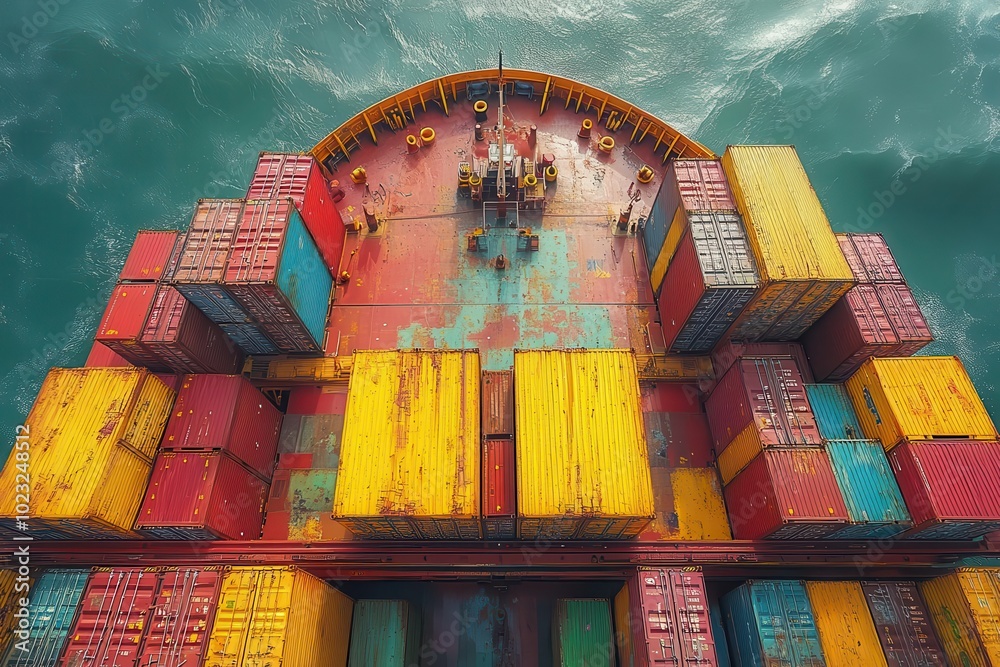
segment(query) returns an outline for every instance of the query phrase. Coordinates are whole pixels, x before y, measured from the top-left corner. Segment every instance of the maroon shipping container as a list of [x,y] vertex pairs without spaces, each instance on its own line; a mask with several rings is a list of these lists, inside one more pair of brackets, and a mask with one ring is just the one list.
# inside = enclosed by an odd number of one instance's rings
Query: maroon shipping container
[[213,625],[215,613],[226,568],[208,567],[204,568],[172,568],[161,571],[159,584],[150,615],[146,622],[145,635],[137,667],[166,667],[170,665],[195,667],[201,664],[206,652]]
[[888,459],[913,520],[914,527],[903,536],[911,538],[969,540],[1000,529],[1000,442],[940,441],[903,441],[888,452]]
[[489,439],[484,442],[483,449],[482,511],[485,539],[516,539],[516,497],[515,454],[514,441],[510,439]]
[[751,424],[756,424],[760,431],[762,443],[766,446],[822,444],[822,439],[806,394],[802,377],[794,359],[783,357],[745,358],[734,364],[719,382],[706,402],[705,406],[716,452],[721,453],[735,437]]
[[[662,665],[682,665],[686,667],[715,667],[719,664],[710,619],[709,607],[703,574],[699,571],[652,568],[640,568],[626,583],[629,616],[628,627],[615,628],[623,667],[654,667]],[[616,598],[616,620],[622,620],[617,611],[623,598]],[[627,595],[625,589],[618,596]]]
[[680,205],[688,212],[702,211],[735,211],[736,209],[726,177],[719,160],[697,159],[677,159],[670,162],[661,190],[657,197],[664,201],[663,210],[672,216]]
[[722,378],[735,362],[745,357],[789,357],[794,358],[805,383],[810,384],[817,382],[812,374],[803,346],[799,343],[781,342],[736,342],[728,339],[721,342],[712,352],[712,357],[714,372],[717,378]]
[[95,341],[92,346],[84,365],[86,367],[127,367],[132,365],[129,361],[103,344]]
[[862,582],[862,586],[886,660],[888,667],[936,667],[947,663],[930,620],[927,609],[915,583],[907,581],[886,581],[882,582]]
[[138,233],[118,279],[124,282],[157,282],[171,275],[179,254],[181,237],[179,231],[165,231],[143,230]]
[[821,447],[811,448],[769,449],[763,451],[724,488],[724,495],[735,539],[819,539],[842,528],[849,521],[846,507],[832,469],[828,455]]
[[879,284],[875,286],[878,296],[898,338],[899,344],[892,356],[911,356],[934,340],[925,318],[910,288],[904,284]]
[[327,183],[320,170],[319,166],[311,155],[262,152],[259,159],[246,195],[247,200],[291,198],[298,209],[326,264],[334,275],[338,272],[346,236],[346,231],[341,215],[334,202]]
[[170,369],[162,364],[158,357],[143,345],[140,339],[159,287],[156,283],[118,283],[115,287],[97,330],[95,339],[134,365],[141,366],[160,371]]
[[513,436],[514,426],[513,375],[511,370],[505,371],[483,371],[482,378],[482,436],[486,438],[508,438]]
[[160,539],[217,539],[251,540],[259,538],[268,491],[268,484],[226,452],[161,451],[154,462],[150,482],[135,525],[138,531]]
[[269,478],[273,469],[282,418],[282,413],[244,377],[236,375],[186,375],[178,393],[171,416],[166,427],[161,447],[168,450],[226,450],[265,479]]
[[861,283],[905,283],[904,278],[883,236],[877,233],[864,233],[862,234],[838,234],[837,239],[856,279]]
[[240,371],[244,357],[241,352],[217,326],[206,317],[174,288],[164,284],[157,293],[141,336],[142,346],[162,361],[163,365],[178,373],[211,373],[232,374]]

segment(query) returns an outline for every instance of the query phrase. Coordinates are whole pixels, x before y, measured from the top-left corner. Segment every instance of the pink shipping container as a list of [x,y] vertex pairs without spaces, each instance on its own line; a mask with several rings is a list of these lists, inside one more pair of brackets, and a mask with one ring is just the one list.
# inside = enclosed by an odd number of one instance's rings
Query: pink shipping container
[[138,531],[160,539],[221,539],[250,540],[259,539],[268,492],[268,484],[226,452],[161,451],[154,462],[150,482],[135,525]]
[[132,365],[128,360],[118,354],[102,343],[95,341],[92,346],[84,365],[86,367],[127,367]]
[[140,339],[159,287],[156,283],[119,283],[115,286],[94,338],[132,364],[160,371],[170,369],[163,365],[159,358],[142,344]]
[[910,288],[904,284],[878,284],[874,287],[878,293],[879,298],[891,322],[899,340],[899,345],[892,356],[911,356],[934,340],[925,318]]
[[174,408],[166,427],[161,447],[167,450],[224,450],[256,472],[262,479],[268,479],[273,469],[282,418],[281,412],[269,401],[244,377],[236,375],[186,375],[178,393]]
[[212,629],[222,583],[227,568],[206,567],[202,568],[171,568],[162,570],[158,588],[150,614],[146,622],[145,637],[136,667],[166,667],[172,665],[179,667],[195,667],[201,664],[205,655]]
[[173,269],[180,251],[180,231],[165,231],[143,230],[138,233],[118,279],[124,282],[157,282],[169,276]]
[[299,211],[322,256],[331,273],[337,273],[342,256],[346,233],[341,215],[334,202],[328,185],[320,170],[319,166],[311,155],[261,152],[258,162],[246,195],[247,200],[291,198]]
[[663,183],[662,189],[657,196],[663,198],[665,211],[672,216],[680,205],[688,212],[710,211],[736,211],[736,206],[733,200],[726,176],[719,160],[699,159],[675,159],[669,164]]
[[483,447],[482,513],[485,539],[516,539],[516,474],[514,441],[510,439],[491,439],[485,441]]
[[940,441],[903,441],[888,452],[888,458],[915,526],[903,536],[921,539],[942,539],[969,540],[1000,529],[1000,442]]
[[482,436],[489,438],[509,438],[513,436],[514,426],[513,373],[509,371],[483,371],[482,388]]
[[767,449],[758,456],[724,488],[724,495],[735,539],[819,539],[844,527],[849,522],[847,510],[826,452],[820,447],[813,448]]
[[883,236],[876,233],[866,233],[862,234],[837,234],[838,242],[850,266],[855,277],[859,283],[905,283],[904,278]]
[[757,424],[762,446],[822,444],[822,439],[805,391],[803,379],[794,359],[782,357],[745,358],[734,364],[718,383],[706,402],[705,406],[716,452],[720,453],[751,424]]
[[721,378],[732,366],[735,362],[743,358],[758,357],[790,357],[794,359],[805,383],[810,384],[817,382],[812,374],[803,346],[799,343],[781,342],[738,342],[726,339],[713,349],[712,354],[713,368],[717,378]]

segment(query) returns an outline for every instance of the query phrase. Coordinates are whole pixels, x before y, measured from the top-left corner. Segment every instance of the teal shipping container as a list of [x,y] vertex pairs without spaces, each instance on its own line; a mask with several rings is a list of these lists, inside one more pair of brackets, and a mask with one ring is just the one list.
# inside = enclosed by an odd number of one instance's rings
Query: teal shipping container
[[732,663],[730,657],[727,642],[721,606],[717,600],[710,603],[710,619],[712,634],[715,640],[716,654],[718,662],[718,667],[731,667]]
[[17,645],[18,639],[14,639],[9,646],[1,664],[5,667],[54,667],[59,661],[90,571],[86,569],[52,569],[44,572],[36,581],[30,593],[28,651],[20,650]]
[[722,607],[730,658],[734,667],[826,667],[811,605],[805,588],[800,581],[759,580],[746,582],[723,597]]
[[816,419],[823,440],[856,440],[864,437],[852,403],[843,384],[805,384],[807,397]]
[[421,633],[419,612],[415,606],[404,600],[357,600],[354,609],[348,658],[348,667],[408,667],[419,663]]
[[554,663],[555,667],[614,667],[615,663],[614,653],[615,647],[612,631],[612,618],[610,604],[607,599],[558,599],[556,603],[553,616],[552,641]]
[[876,440],[829,440],[826,445],[836,480],[847,507],[850,525],[830,535],[828,539],[876,539],[895,535],[909,528],[913,524],[895,477],[892,472],[881,443]]

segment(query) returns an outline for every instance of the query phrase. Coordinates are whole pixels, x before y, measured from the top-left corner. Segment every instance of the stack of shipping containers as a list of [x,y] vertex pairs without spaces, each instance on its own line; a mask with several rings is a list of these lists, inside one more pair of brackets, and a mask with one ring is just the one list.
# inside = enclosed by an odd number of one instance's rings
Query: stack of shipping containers
[[482,497],[483,536],[486,539],[513,539],[517,537],[516,466],[515,459],[513,373],[509,371],[483,371],[482,390],[482,431],[483,441],[482,464],[483,468]]

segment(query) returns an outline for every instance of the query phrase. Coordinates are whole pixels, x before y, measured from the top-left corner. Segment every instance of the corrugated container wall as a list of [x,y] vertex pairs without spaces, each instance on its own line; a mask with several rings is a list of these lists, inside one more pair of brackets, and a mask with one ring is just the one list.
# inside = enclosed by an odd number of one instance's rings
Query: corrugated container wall
[[516,539],[517,521],[515,443],[510,439],[489,439],[484,442],[483,449],[482,513],[483,519],[483,537],[487,539]]
[[796,340],[843,296],[856,282],[827,219],[826,215],[794,148],[790,146],[728,146],[721,159],[755,257],[761,288],[756,296],[730,331],[730,337],[737,340]]
[[[26,422],[31,428],[31,519],[36,536],[93,538],[130,535],[145,490],[153,457],[160,441],[175,394],[161,381],[144,369],[106,369],[102,368],[56,369],[49,371]],[[15,496],[17,469],[14,451],[0,476],[0,525],[12,528],[19,513]]]
[[487,438],[511,438],[514,432],[513,372],[509,371],[483,371],[482,392],[482,435]]
[[350,379],[333,512],[335,518],[359,537],[417,539],[480,539],[480,363],[478,351],[355,351]]
[[169,277],[179,256],[181,236],[179,231],[140,230],[137,235],[120,273],[119,280],[125,282],[156,282]]
[[930,620],[929,614],[915,583],[903,581],[886,582],[862,582],[861,586],[866,598],[888,667],[938,667],[945,664],[944,654]]
[[200,665],[205,657],[214,618],[220,597],[222,581],[227,569],[214,567],[194,568],[165,568],[158,574],[158,584],[151,608],[144,625],[144,637],[136,667],[152,667],[174,665],[181,667]]
[[284,667],[346,667],[354,603],[350,598],[314,576],[290,567],[234,567],[224,578],[218,606],[203,667],[232,667],[236,665],[280,665]]
[[881,445],[877,440],[830,440],[826,445],[836,479],[846,505],[851,525],[830,536],[834,539],[875,539],[892,536],[909,528],[912,524],[910,515]]
[[92,346],[83,367],[128,367],[132,365],[130,362],[103,344],[95,341]]
[[730,654],[734,667],[826,667],[808,595],[800,581],[748,581],[723,597],[722,604]]
[[157,292],[140,337],[140,343],[167,368],[176,373],[236,373],[242,368],[243,358],[239,348],[232,343],[218,326],[212,322],[172,286],[163,285]]
[[757,291],[758,283],[753,259],[741,221],[736,213],[691,213],[688,228],[667,270],[658,301],[666,347],[673,352],[707,353],[715,346]]
[[634,537],[648,525],[655,514],[650,471],[634,352],[627,350],[584,350],[562,351],[515,351],[515,378],[518,510],[520,539],[532,539],[540,536],[587,539],[620,539]]
[[250,381],[240,375],[187,375],[183,379],[170,419],[166,427],[162,444],[163,449],[178,450],[224,450],[256,472],[263,479],[267,479],[273,470],[283,415]]
[[852,403],[843,384],[806,384],[805,388],[808,399],[821,435],[824,440],[852,440],[863,439],[864,436]]
[[159,288],[155,283],[118,283],[114,288],[95,335],[95,339],[134,365],[146,367],[156,371],[169,370],[156,355],[143,345],[140,340]]
[[322,346],[333,284],[331,275],[291,199],[248,200],[238,227],[226,268],[225,287],[282,352],[318,352]]
[[895,354],[899,356],[911,356],[935,340],[915,297],[907,284],[877,284],[875,289],[900,342]]
[[875,284],[905,284],[905,280],[900,269],[883,236],[877,233],[861,233],[859,234],[837,234],[836,237],[856,279],[860,282]]
[[577,667],[584,665],[595,667],[615,667],[615,657],[611,615],[608,601],[604,599],[558,599],[552,617],[552,638],[553,660],[555,667]]
[[64,647],[82,594],[90,572],[84,569],[54,569],[45,571],[38,579],[31,591],[29,612],[28,641],[29,651],[20,650],[11,643],[0,665],[4,667],[55,667]]
[[348,667],[410,667],[420,663],[421,635],[421,621],[418,609],[405,600],[360,600],[355,603],[351,631]]
[[321,172],[319,166],[311,155],[261,152],[246,195],[246,200],[285,198],[292,199],[323,258],[325,264],[333,274],[338,270],[345,241],[345,227],[340,213],[336,206],[326,181]]
[[998,435],[995,427],[960,360],[956,357],[913,357],[868,360],[847,382],[846,386],[867,438],[880,440],[888,451],[902,440],[960,439],[983,440],[998,440]]
[[860,584],[855,581],[806,581],[805,585],[814,615],[815,622],[827,667],[887,667],[879,639]]
[[12,636],[11,632],[15,629],[17,621],[14,615],[20,606],[18,601],[23,597],[28,597],[28,589],[18,590],[18,586],[30,586],[31,582],[27,580],[18,583],[18,573],[12,569],[0,569],[0,648],[3,648],[5,644]]
[[731,339],[725,339],[713,350],[711,355],[715,376],[720,379],[732,366],[736,362],[743,358],[762,357],[790,357],[794,359],[804,381],[808,383],[815,383],[803,346],[797,343],[781,342],[755,342],[735,341]]
[[698,571],[640,568],[632,575],[614,599],[616,631],[621,667],[655,667],[659,665],[675,665],[717,667],[719,662],[716,656],[716,641],[709,615],[709,607],[703,574]]
[[1000,624],[1000,590],[998,580],[1000,573],[997,568],[965,569],[919,584],[933,623],[950,663],[954,665],[978,667],[995,667],[1000,664],[1000,634],[997,629]]
[[262,329],[256,323],[224,323],[219,325],[220,329],[232,340],[235,345],[247,355],[274,355],[279,353],[279,349]]

